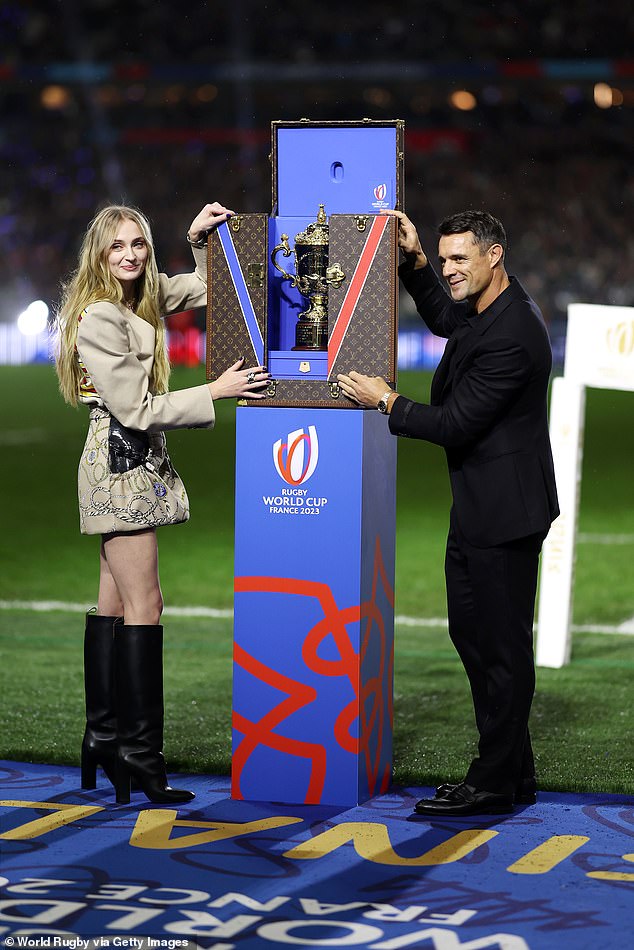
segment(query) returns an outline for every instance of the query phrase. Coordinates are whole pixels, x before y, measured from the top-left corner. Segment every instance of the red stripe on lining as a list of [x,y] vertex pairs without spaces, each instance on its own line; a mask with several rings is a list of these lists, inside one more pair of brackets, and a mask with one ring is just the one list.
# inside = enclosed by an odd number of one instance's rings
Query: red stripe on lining
[[328,374],[330,375],[357,305],[380,241],[388,221],[389,215],[376,215],[354,273],[330,338],[328,349]]

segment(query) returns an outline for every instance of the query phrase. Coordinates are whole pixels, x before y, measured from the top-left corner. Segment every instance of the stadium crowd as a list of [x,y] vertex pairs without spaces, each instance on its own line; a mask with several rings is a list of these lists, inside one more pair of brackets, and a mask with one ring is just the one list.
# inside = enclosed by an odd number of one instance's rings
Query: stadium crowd
[[[206,2],[192,0],[176,17],[170,4],[145,0],[125,9],[126,30],[116,30],[116,0],[68,0],[54,4],[10,0],[1,7],[0,26],[7,42],[2,61],[0,153],[4,182],[0,198],[0,320],[14,319],[17,309],[38,296],[54,304],[76,253],[79,238],[92,214],[106,202],[124,200],[145,209],[152,219],[162,266],[170,272],[190,265],[182,229],[202,200],[218,198],[228,206],[242,211],[270,210],[269,123],[273,119],[405,118],[405,207],[431,249],[435,244],[434,224],[448,213],[467,207],[486,208],[504,220],[510,238],[509,265],[539,302],[551,324],[563,323],[570,300],[634,306],[632,131],[632,99],[617,108],[598,109],[592,97],[593,82],[497,81],[486,79],[488,57],[587,56],[590,40],[593,55],[625,56],[630,8],[619,1],[605,18],[584,8],[556,8],[540,0],[528,6],[510,1],[480,5],[458,0],[436,6],[407,0],[396,9],[385,3],[368,2],[362,14],[339,8],[335,24],[325,5],[287,8],[238,0],[210,18]],[[472,110],[452,108],[447,99],[459,85],[450,79],[425,82],[372,72],[344,84],[333,76],[279,81],[275,62],[353,62],[359,67],[373,58],[385,63],[421,58],[480,66],[471,85],[478,102]],[[187,73],[187,63],[216,66],[220,63],[270,63],[268,80],[202,80]],[[89,61],[114,65],[114,77],[88,82],[61,80],[46,64]],[[172,79],[149,79],[143,65],[172,63]],[[276,28],[257,28],[267,10]],[[424,17],[424,37],[414,28]]]
[[193,62],[226,61],[234,57],[237,47],[261,61],[317,62],[370,57],[396,61],[423,55],[448,61],[466,58],[613,57],[631,56],[632,8],[623,0],[614,0],[608,8],[595,4],[554,4],[548,0],[485,0],[445,0],[441,5],[427,0],[403,0],[397,5],[381,0],[367,0],[361,7],[331,2],[280,6],[272,0],[234,0],[227,4],[211,4],[206,0],[190,0],[176,12],[172,3],[141,0],[132,5],[115,0],[4,0],[0,23],[15,57],[41,63],[67,57],[74,35],[89,41],[91,57],[101,60],[130,57],[162,62],[183,59]]

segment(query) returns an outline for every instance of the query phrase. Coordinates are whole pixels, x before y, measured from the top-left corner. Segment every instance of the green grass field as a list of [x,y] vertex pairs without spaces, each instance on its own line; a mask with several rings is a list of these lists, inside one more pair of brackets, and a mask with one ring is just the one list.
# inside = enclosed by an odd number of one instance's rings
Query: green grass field
[[[26,761],[77,763],[82,729],[82,616],[68,611],[37,612],[9,605],[29,601],[95,602],[99,540],[79,536],[76,496],[76,469],[85,434],[86,412],[63,406],[51,367],[0,367],[0,433],[5,501],[0,546],[0,662],[4,725],[0,756]],[[541,788],[634,793],[631,686],[634,669],[634,638],[621,634],[575,633],[571,665],[562,670],[539,670],[532,722]],[[574,624],[615,626],[634,617],[634,438],[632,393],[588,392],[582,490],[574,608]],[[234,406],[220,403],[216,430],[169,433],[170,453],[191,494],[192,518],[188,524],[160,532],[162,588],[167,606],[232,607]],[[397,626],[395,673],[395,781],[422,784],[461,777],[474,750],[475,734],[466,679],[443,629]],[[166,616],[167,757],[171,768],[228,773],[230,762],[231,621]],[[396,615],[425,618],[446,616],[442,565],[450,496],[443,452],[436,447],[411,440],[400,440],[398,462]],[[430,375],[402,373],[400,390],[426,400]],[[202,382],[203,370],[175,370],[171,387],[175,389]],[[615,543],[598,543],[613,535]]]

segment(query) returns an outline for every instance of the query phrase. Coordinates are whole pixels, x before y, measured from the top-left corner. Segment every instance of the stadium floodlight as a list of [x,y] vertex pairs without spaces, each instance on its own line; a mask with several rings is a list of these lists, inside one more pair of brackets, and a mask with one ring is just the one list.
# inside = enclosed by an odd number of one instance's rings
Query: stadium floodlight
[[17,326],[20,332],[26,336],[34,336],[42,332],[46,329],[49,312],[49,306],[42,300],[35,300],[17,317]]

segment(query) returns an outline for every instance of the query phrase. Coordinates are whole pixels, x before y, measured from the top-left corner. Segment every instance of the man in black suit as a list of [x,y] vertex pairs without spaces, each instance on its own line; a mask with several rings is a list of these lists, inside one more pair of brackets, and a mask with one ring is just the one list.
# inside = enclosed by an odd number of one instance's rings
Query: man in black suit
[[423,439],[445,447],[453,497],[445,563],[449,632],[469,678],[479,736],[478,754],[460,785],[440,785],[434,798],[420,801],[414,810],[426,816],[511,812],[515,804],[536,801],[536,783],[528,722],[535,682],[532,632],[539,552],[558,507],[547,419],[547,392],[552,363],[551,347],[541,311],[516,279],[505,272],[506,235],[502,224],[487,212],[469,211],[447,217],[439,226],[439,263],[449,290],[448,296],[424,253],[414,225],[403,212],[391,211],[399,220],[399,245],[404,255],[399,274],[430,331],[449,340],[432,382],[431,405],[418,403],[389,389],[385,380],[356,373],[337,376],[343,392],[361,405],[389,413],[389,428],[396,435]]

